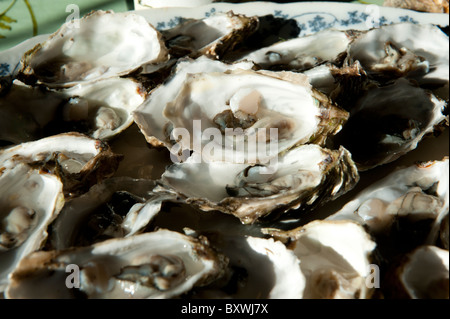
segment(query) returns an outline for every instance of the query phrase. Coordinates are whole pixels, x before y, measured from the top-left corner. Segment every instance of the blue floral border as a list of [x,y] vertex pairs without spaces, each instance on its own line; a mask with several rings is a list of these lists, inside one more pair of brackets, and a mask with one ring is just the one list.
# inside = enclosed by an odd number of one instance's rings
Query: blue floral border
[[7,76],[11,74],[10,67],[11,66],[7,63],[0,63],[0,76]]
[[400,16],[398,21],[391,21],[384,16],[380,16],[375,18],[368,13],[356,10],[347,12],[347,17],[344,19],[340,19],[331,13],[325,12],[310,12],[299,15],[291,16],[279,10],[275,10],[273,16],[288,19],[288,18],[297,20],[301,31],[300,36],[307,34],[315,33],[330,28],[352,28],[350,27],[366,23],[371,25],[371,27],[378,27],[399,22],[408,22],[418,24],[418,22],[408,15]]
[[[339,27],[346,28],[366,23],[371,23],[372,27],[378,27],[385,25],[401,22],[408,22],[418,24],[418,22],[408,15],[398,17],[398,21],[392,21],[383,16],[375,18],[365,11],[360,11],[356,10],[347,12],[348,16],[344,19],[337,18],[334,14],[326,12],[309,12],[299,15],[292,16],[280,10],[275,10],[273,14],[276,17],[287,19],[297,19],[301,32],[300,36],[321,31],[326,29]],[[187,20],[181,16],[177,16],[165,22],[160,22],[155,26],[159,30],[163,30],[172,28]],[[211,8],[210,10],[204,13],[204,17],[206,18],[211,16],[218,12],[216,8]]]

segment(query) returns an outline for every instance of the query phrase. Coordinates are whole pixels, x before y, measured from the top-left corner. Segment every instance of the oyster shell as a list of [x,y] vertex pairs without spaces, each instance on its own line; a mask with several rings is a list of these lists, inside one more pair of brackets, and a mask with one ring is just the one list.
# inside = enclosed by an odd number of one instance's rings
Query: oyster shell
[[[331,103],[328,98],[311,87],[305,75],[289,72],[280,72],[241,70],[231,70],[226,72],[182,73],[178,75],[175,84],[171,83],[151,95],[149,102],[144,103],[136,112],[135,120],[151,144],[164,144],[181,161],[186,160],[182,152],[193,151],[201,155],[205,161],[222,161],[242,163],[260,163],[285,151],[296,145],[311,143],[325,145],[328,137],[337,133],[347,119],[347,113]],[[160,123],[165,123],[164,127],[152,126],[152,117],[157,118],[159,111],[151,109],[152,101],[159,101],[163,112]],[[273,150],[268,139],[277,139],[277,149]],[[263,150],[251,149],[251,142],[256,142]],[[210,131],[214,141],[203,135]],[[211,147],[213,151],[204,150]],[[228,68],[222,63],[221,67]]]
[[33,251],[41,249],[47,237],[47,227],[57,216],[64,204],[63,183],[55,176],[35,170],[24,164],[19,164],[14,167],[0,171],[0,292],[4,290],[9,280],[9,275],[23,258]]
[[369,87],[362,91],[362,95],[351,110],[349,119],[337,136],[335,142],[349,149],[360,170],[365,170],[394,161],[417,147],[418,143],[425,137],[434,133],[438,134],[439,130],[448,125],[448,116],[446,112],[447,103],[433,95],[432,93],[417,86],[406,78],[401,78],[385,86]]
[[419,247],[412,252],[404,256],[399,265],[388,273],[384,284],[390,289],[384,289],[387,298],[427,299],[449,299],[449,251],[430,245],[425,245]]
[[74,131],[104,140],[108,140],[122,132],[134,122],[131,114],[145,99],[144,89],[140,83],[129,78],[112,78],[92,83],[77,85],[68,89],[50,90],[28,86],[16,80],[7,94],[0,99],[0,109],[1,119],[0,140],[16,144],[35,140],[57,134]]
[[265,228],[264,232],[284,241],[290,241],[289,246],[300,261],[300,267],[305,277],[306,283],[303,295],[303,299],[367,299],[374,290],[366,282],[370,273],[371,260],[376,244],[361,226],[351,221],[322,221],[318,220],[292,230],[286,231]]
[[419,0],[421,1],[415,0],[384,0],[383,6],[402,8],[407,9],[426,12],[439,13],[449,13],[449,4],[448,0]]
[[63,111],[65,121],[86,121],[91,123],[89,132],[87,132],[91,137],[104,140],[109,139],[127,129],[133,122],[132,112],[145,101],[145,94],[141,84],[129,78],[114,78],[106,80],[98,81],[89,85],[79,85],[59,92],[70,98]]
[[336,63],[338,64],[342,63],[346,55],[347,50],[354,37],[350,32],[334,30],[325,30],[311,35],[297,38],[277,43],[270,46],[251,52],[240,59],[251,61],[263,69],[280,70],[288,70],[305,71],[326,62]]
[[153,180],[135,179],[120,177],[107,179],[95,185],[85,194],[68,200],[57,218],[51,225],[52,232],[47,246],[54,250],[61,250],[76,246],[88,246],[108,239],[115,238],[129,237],[142,231],[159,212],[163,201],[176,200],[173,195],[161,193],[155,195],[151,190],[156,186]]
[[293,252],[282,243],[271,239],[248,236],[241,236],[209,232],[205,234],[215,248],[229,258],[228,275],[218,282],[214,282],[209,286],[197,289],[191,294],[196,298],[202,298],[265,299],[302,299],[305,283],[305,279],[299,266],[300,262]]
[[177,193],[187,202],[206,211],[216,210],[236,216],[244,223],[251,223],[275,211],[283,212],[300,207],[304,209],[337,197],[351,189],[359,179],[359,175],[349,153],[344,149],[337,151],[331,151],[312,144],[298,147],[279,157],[274,167],[258,165],[238,164],[227,162],[198,163],[194,161],[195,153],[184,163],[172,164],[161,177],[161,182],[164,187]]
[[349,65],[357,59],[370,76],[380,81],[390,80],[394,78],[405,77],[417,81],[422,87],[435,90],[435,94],[442,99],[448,99],[449,71],[449,38],[439,27],[432,25],[405,23],[400,23],[373,29],[362,34],[350,45],[348,55]]
[[257,29],[258,25],[258,18],[235,14],[231,11],[227,13],[218,13],[203,19],[197,20],[193,19],[185,21],[174,28],[162,31],[163,37],[171,55],[179,57],[186,56],[197,57],[203,55],[215,59],[219,59],[239,43],[243,41]]
[[134,121],[139,127],[148,142],[154,146],[162,146],[171,147],[170,141],[166,130],[170,126],[170,122],[163,114],[164,109],[168,103],[175,99],[178,93],[181,89],[188,74],[193,74],[205,72],[223,72],[234,69],[249,69],[253,67],[253,64],[248,62],[232,64],[226,64],[219,61],[215,61],[205,57],[200,57],[196,60],[186,59],[181,59],[173,69],[173,74],[166,82],[154,89],[142,105],[133,113]]
[[449,209],[449,180],[448,175],[450,159],[446,158],[441,161],[426,162],[397,170],[366,188],[340,210],[327,218],[329,220],[343,220],[347,219],[355,221],[366,227],[373,235],[389,232],[397,218],[407,218],[414,222],[426,219],[430,219],[439,224]]
[[99,140],[93,139],[81,134],[75,133],[67,133],[53,136],[36,141],[21,144],[0,150],[0,166],[4,169],[10,169],[19,164],[23,163],[52,172],[60,177],[64,184],[64,191],[66,195],[73,195],[99,182],[103,179],[112,175],[116,170],[120,160],[121,156],[113,153],[107,144]]
[[32,83],[36,80],[48,86],[55,87],[63,87],[72,86],[76,84],[129,74],[145,64],[156,64],[167,60],[167,50],[161,38],[161,34],[148,23],[143,17],[133,13],[115,13],[111,11],[103,11],[99,10],[91,13],[79,20],[79,26],[74,26],[72,22],[67,22],[47,40],[26,53],[22,59],[23,66],[18,76],[27,83]]
[[327,218],[327,220],[350,220],[355,221],[367,228],[370,233],[378,240],[380,255],[387,261],[398,255],[408,252],[421,245],[428,244],[437,244],[440,226],[449,209],[449,179],[448,175],[449,161],[447,157],[441,161],[427,162],[397,170],[368,187],[357,195],[340,210]]
[[[71,298],[81,295],[87,298],[121,299],[126,298],[173,298],[181,295],[189,291],[195,286],[207,284],[223,275],[223,270],[227,263],[226,259],[212,250],[206,241],[201,241],[176,232],[161,229],[155,232],[146,233],[121,239],[111,239],[88,247],[59,251],[43,251],[32,254],[22,261],[12,274],[10,283],[5,293],[6,298]],[[79,269],[79,278],[74,279],[73,284],[79,279],[79,287],[70,288],[66,287],[68,274],[65,269],[69,265],[76,265]]]

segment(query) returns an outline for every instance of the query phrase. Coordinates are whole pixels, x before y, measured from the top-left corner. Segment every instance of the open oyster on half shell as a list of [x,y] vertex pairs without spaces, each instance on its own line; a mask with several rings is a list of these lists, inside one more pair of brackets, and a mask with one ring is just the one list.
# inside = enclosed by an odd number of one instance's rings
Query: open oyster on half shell
[[370,280],[372,258],[376,244],[362,226],[352,221],[329,221],[317,220],[292,230],[285,231],[277,229],[263,229],[264,232],[286,243],[300,261],[299,265],[306,281],[303,295],[303,299],[367,299],[374,292],[373,285],[367,284]]
[[[91,246],[58,251],[41,251],[30,255],[22,261],[11,277],[11,281],[6,291],[6,298],[72,298],[76,297],[109,299],[140,298],[152,299],[171,298],[177,297],[191,290],[194,286],[205,285],[222,276],[228,260],[222,255],[215,252],[209,245],[206,239],[200,240],[172,231],[160,229],[160,230],[120,239],[112,239],[95,244]],[[69,279],[66,270],[69,265],[78,265],[79,274]],[[66,285],[68,279],[71,285]]]
[[100,140],[94,139],[78,133],[68,133],[53,136],[31,142],[20,144],[16,146],[0,149],[0,165],[1,169],[11,169],[17,165],[24,163],[35,168],[45,170],[54,174],[60,177],[64,184],[64,194],[72,196],[90,187],[105,178],[113,175],[117,168],[122,156],[117,154],[113,153],[108,145]]
[[313,144],[300,146],[289,151],[280,157],[272,158],[272,162],[264,165],[239,164],[227,162],[221,162],[201,163],[195,162],[195,154],[185,162],[171,165],[162,176],[161,181],[164,190],[169,190],[177,194],[188,203],[205,211],[211,211],[215,210],[234,215],[244,223],[252,223],[270,214],[280,214],[295,208],[304,210],[326,202],[343,194],[352,189],[359,179],[359,175],[349,153],[344,149],[332,151]]
[[25,54],[22,60],[22,68],[18,75],[24,82],[32,84],[38,82],[50,87],[66,87],[107,78],[120,76],[129,74],[144,65],[161,63],[167,60],[168,54],[160,33],[141,16],[133,13],[115,13],[111,11],[99,11],[93,12],[74,22],[70,21],[62,25],[60,29],[50,36],[45,42],[41,43]]
[[188,56],[192,57],[205,56],[215,59],[218,59],[231,50],[239,43],[243,41],[257,29],[258,25],[258,17],[248,17],[244,15],[234,14],[232,11],[227,13],[218,13],[202,19],[190,19],[181,23],[175,27],[161,32],[171,55],[177,57]]
[[23,163],[19,163],[8,169],[4,168],[0,169],[0,293],[4,290],[9,281],[9,275],[26,255],[42,248],[47,237],[47,227],[57,216],[64,205],[63,184],[58,177],[33,168]]
[[445,158],[441,161],[426,162],[397,170],[366,188],[340,210],[327,218],[329,220],[353,220],[364,226],[380,242],[380,252],[388,261],[393,256],[406,252],[415,247],[426,244],[437,245],[439,241],[441,224],[445,223],[445,218],[449,211],[449,159]]
[[382,82],[402,77],[415,80],[422,87],[432,90],[439,98],[448,99],[449,79],[449,38],[439,27],[429,24],[399,23],[370,30],[361,34],[349,47],[348,58],[351,63],[358,60],[371,77]]
[[240,58],[240,60],[246,60],[251,61],[263,69],[276,70],[287,70],[304,71],[320,65],[326,62],[329,63],[341,64],[346,56],[349,45],[353,41],[356,36],[350,31],[349,32],[334,30],[325,30],[314,34],[279,42],[267,47],[254,51]]
[[15,144],[32,141],[53,135],[69,132],[79,132],[103,140],[108,140],[124,131],[133,123],[132,112],[144,101],[146,94],[143,85],[134,79],[117,77],[93,82],[80,84],[69,88],[52,90],[47,88],[28,86],[16,79],[9,90],[0,100],[0,143],[6,144],[11,143]]
[[[204,60],[192,62],[182,62],[181,70],[169,82],[158,87],[142,105],[134,112],[135,120],[148,141],[155,145],[165,145],[175,157],[180,156],[180,160],[186,159],[182,152],[193,151],[199,153],[208,161],[247,162],[252,158],[254,163],[264,162],[259,160],[276,156],[297,145],[309,143],[325,145],[328,138],[338,132],[348,117],[347,113],[329,101],[327,97],[312,88],[306,75],[290,72],[253,71],[248,63],[228,65],[220,62]],[[277,139],[277,150],[271,150],[268,141]],[[257,151],[250,145],[253,141],[266,149]],[[235,148],[238,143],[242,149]]]
[[168,168],[161,178],[162,186],[178,194],[188,202],[204,210],[217,210],[235,215],[246,223],[251,223],[275,210],[288,210],[293,207],[314,205],[317,199],[333,198],[351,189],[358,180],[358,173],[346,149],[330,150],[321,147],[332,143],[330,138],[340,130],[347,119],[347,112],[334,105],[326,96],[313,89],[305,75],[291,72],[253,71],[250,64],[245,62],[230,65],[204,58],[191,62],[187,61],[179,63],[180,70],[174,77],[151,93],[148,99],[135,113],[135,120],[148,141],[154,145],[163,145],[167,147],[175,164]]
[[397,265],[391,268],[386,276],[385,284],[388,288],[384,290],[387,298],[408,299],[449,299],[449,251],[432,245],[422,245],[405,255],[404,255]]

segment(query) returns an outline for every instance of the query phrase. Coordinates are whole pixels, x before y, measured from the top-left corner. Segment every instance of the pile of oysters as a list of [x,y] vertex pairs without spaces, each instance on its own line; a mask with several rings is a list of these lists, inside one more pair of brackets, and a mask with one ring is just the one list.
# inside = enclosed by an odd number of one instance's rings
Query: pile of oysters
[[[441,26],[406,23],[391,24],[366,31],[348,30],[326,30],[300,38],[297,22],[271,16],[249,16],[220,12],[200,20],[190,19],[169,30],[158,31],[142,16],[132,12],[94,11],[75,22],[71,21],[23,55],[15,73],[0,80],[0,290],[4,298],[175,298],[186,299],[231,298],[294,299],[449,298],[449,157],[392,170],[354,193],[362,175],[393,162],[416,148],[423,139],[433,139],[448,128],[449,70],[449,37]],[[320,217],[317,212],[341,198],[348,198],[343,206]]]

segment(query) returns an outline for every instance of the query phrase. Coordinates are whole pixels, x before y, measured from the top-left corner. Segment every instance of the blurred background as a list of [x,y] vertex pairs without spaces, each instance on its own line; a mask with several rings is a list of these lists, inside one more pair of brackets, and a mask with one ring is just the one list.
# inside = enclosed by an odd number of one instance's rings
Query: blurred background
[[[52,33],[58,29],[71,15],[76,14],[82,16],[92,10],[100,9],[107,10],[112,10],[119,12],[134,10],[136,3],[143,3],[159,5],[162,3],[187,3],[192,4],[196,2],[213,2],[213,0],[56,0],[0,0],[0,51],[10,48],[35,35]],[[383,5],[384,0],[367,0],[365,1],[341,1],[344,2],[354,2],[359,3]],[[299,2],[301,1],[272,0],[272,2],[286,3],[289,2]],[[214,2],[250,2],[239,0],[219,1],[215,0]]]

